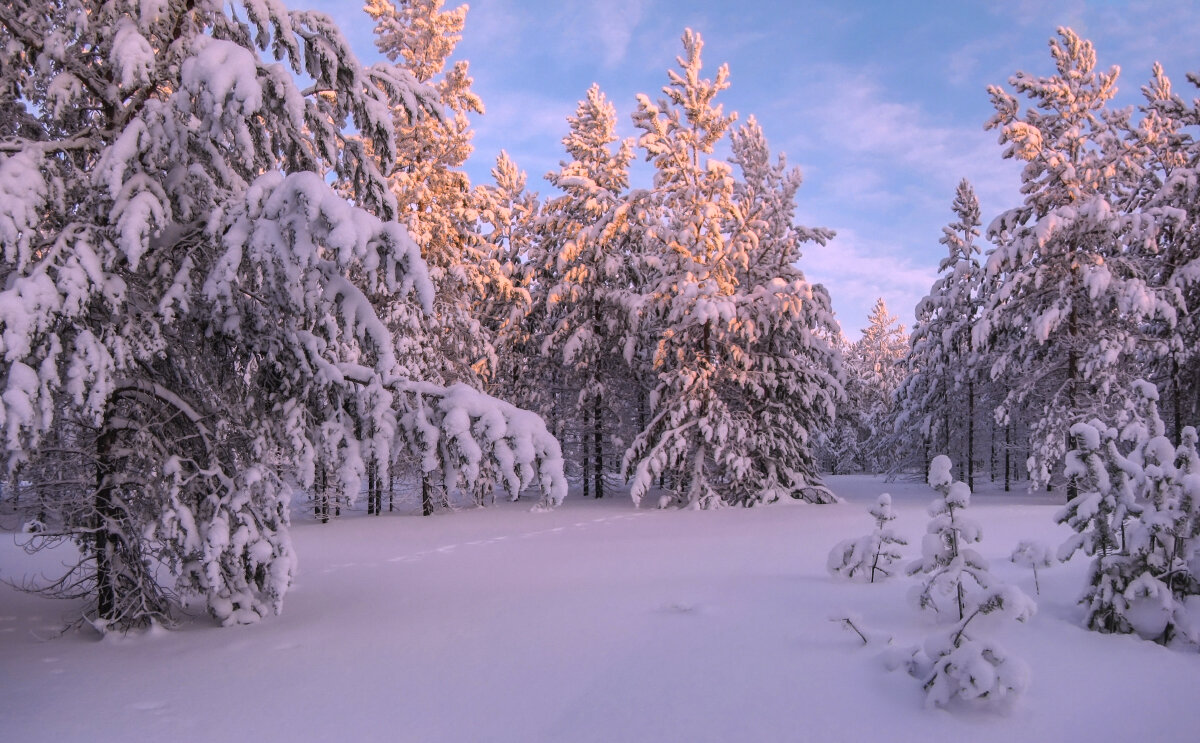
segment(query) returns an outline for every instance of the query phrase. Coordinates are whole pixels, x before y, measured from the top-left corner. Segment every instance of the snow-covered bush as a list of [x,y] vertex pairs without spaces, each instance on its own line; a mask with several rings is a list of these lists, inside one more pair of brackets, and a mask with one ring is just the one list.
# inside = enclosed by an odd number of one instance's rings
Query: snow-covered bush
[[1030,598],[1014,586],[1003,586],[989,591],[952,629],[930,635],[919,650],[913,654],[908,664],[908,672],[923,683],[927,706],[950,706],[955,700],[1000,702],[1017,696],[1028,687],[1029,671],[1025,662],[1011,656],[994,642],[967,634],[968,626],[986,617],[1024,622],[1034,614],[1036,607]]
[[907,567],[908,575],[923,574],[922,584],[913,587],[911,595],[918,607],[941,613],[955,608],[959,620],[963,619],[969,605],[968,592],[974,589],[988,589],[993,582],[983,557],[966,545],[980,541],[981,530],[978,524],[960,513],[968,506],[971,493],[966,484],[951,478],[952,462],[946,455],[938,455],[930,464],[928,484],[940,494],[928,508],[931,517],[922,545],[922,556]]
[[1032,569],[1036,592],[1040,596],[1040,588],[1037,570],[1051,567],[1054,562],[1051,549],[1048,545],[1041,542],[1030,540],[1022,540],[1012,552],[1010,560],[1015,564]]
[[890,493],[882,493],[870,512],[877,526],[871,534],[855,539],[844,540],[834,547],[828,556],[827,568],[832,574],[852,578],[866,579],[873,584],[877,577],[882,580],[892,576],[891,565],[901,557],[894,546],[908,544],[903,538],[897,536],[887,525],[896,518],[891,505]]

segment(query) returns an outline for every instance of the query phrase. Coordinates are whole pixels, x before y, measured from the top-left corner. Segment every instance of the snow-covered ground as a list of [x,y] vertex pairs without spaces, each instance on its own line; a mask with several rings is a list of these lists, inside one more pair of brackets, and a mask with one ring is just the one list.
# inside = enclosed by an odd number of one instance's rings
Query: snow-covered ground
[[[870,629],[894,635],[899,644],[917,643],[934,625],[904,598],[913,578],[872,586],[835,580],[825,572],[826,555],[837,541],[871,531],[867,507],[881,490],[892,492],[906,558],[916,558],[932,491],[925,485],[836,476],[829,483],[848,502],[831,506],[794,505],[700,512],[634,510],[624,497],[591,502],[571,497],[554,513],[531,513],[529,501],[432,517],[352,515],[324,527],[300,516],[292,529],[301,569],[282,616],[246,628],[220,629],[201,616],[172,631],[98,641],[91,632],[56,633],[74,607],[0,586],[0,739],[7,741],[522,741],[1006,741],[1194,741],[1200,734],[1200,654],[1168,649],[1130,637],[1104,636],[1080,629],[1074,599],[1082,585],[1085,558],[1042,572],[1038,614],[1026,625],[999,627],[990,635],[1030,665],[1030,690],[1008,712],[926,710],[919,684],[901,671],[885,672],[879,654],[828,618],[842,610],[857,612]],[[984,528],[980,550],[996,575],[1034,593],[1032,573],[1007,561],[1018,540],[1031,538],[1057,545],[1068,533],[1051,520],[1060,501],[1050,494],[984,494],[974,497],[970,513]],[[57,562],[49,552],[28,558],[6,533],[0,536],[0,577],[10,580]]]

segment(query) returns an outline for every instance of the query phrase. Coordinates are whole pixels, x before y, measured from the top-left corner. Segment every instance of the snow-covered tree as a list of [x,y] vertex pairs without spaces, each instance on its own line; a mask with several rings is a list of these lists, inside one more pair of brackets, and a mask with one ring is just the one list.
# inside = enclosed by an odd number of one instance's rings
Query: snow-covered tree
[[546,255],[538,280],[532,331],[538,345],[534,358],[545,362],[533,382],[543,388],[559,389],[577,426],[571,433],[577,441],[585,492],[599,498],[605,495],[605,470],[617,463],[614,453],[623,433],[634,423],[629,409],[636,407],[642,384],[624,358],[626,344],[633,336],[634,318],[624,303],[638,279],[632,272],[631,251],[621,249],[624,235],[621,215],[628,213],[625,198],[629,185],[628,167],[633,155],[631,140],[617,141],[615,109],[596,85],[592,85],[568,122],[570,128],[562,143],[571,158],[545,177],[563,194],[547,201],[536,226]]
[[399,204],[399,218],[419,245],[435,288],[434,319],[404,333],[404,349],[411,364],[422,364],[421,377],[442,383],[463,382],[479,388],[494,372],[497,361],[491,332],[475,317],[476,304],[489,295],[496,279],[490,258],[477,233],[477,196],[463,167],[473,150],[470,115],[484,113],[484,104],[473,91],[469,65],[466,60],[448,61],[461,38],[467,12],[467,5],[444,11],[444,0],[368,0],[365,9],[375,21],[376,47],[392,62],[410,72],[419,81],[435,89],[442,117],[398,118],[394,121],[397,142],[387,181]]
[[[914,587],[912,595],[919,608],[941,612],[956,608],[958,620],[963,620],[974,603],[968,592],[990,589],[995,582],[988,571],[986,563],[977,551],[967,546],[980,540],[982,531],[977,523],[960,513],[968,506],[971,492],[964,482],[954,481],[951,475],[952,463],[946,455],[939,455],[931,462],[928,479],[929,485],[940,494],[929,507],[931,519],[922,542],[922,557],[911,563],[907,569],[909,575],[924,574],[923,584]],[[947,605],[947,598],[954,603]]]
[[786,496],[826,502],[834,497],[818,482],[815,454],[817,433],[832,424],[838,400],[843,396],[840,353],[834,341],[839,332],[827,291],[822,285],[809,283],[798,265],[805,242],[824,244],[833,237],[833,230],[795,225],[796,195],[802,180],[800,168],[789,168],[782,154],[772,163],[766,138],[753,116],[732,134],[732,161],[739,166],[743,176],[735,185],[734,199],[740,221],[734,228],[735,239],[744,243],[745,267],[738,270],[738,316],[741,321],[743,359],[733,359],[744,368],[735,380],[750,410],[755,435],[744,444],[753,466],[734,499],[744,503],[770,502]]
[[[1173,92],[1171,83],[1161,66],[1155,63],[1150,82],[1141,88],[1146,101],[1141,107],[1143,115],[1135,128],[1129,126],[1126,138],[1135,151],[1141,175],[1136,187],[1127,197],[1130,209],[1141,216],[1147,227],[1140,244],[1135,244],[1150,283],[1163,288],[1167,299],[1174,301],[1178,314],[1174,323],[1160,320],[1150,323],[1154,343],[1149,344],[1147,377],[1156,383],[1170,402],[1172,439],[1179,441],[1184,427],[1200,420],[1200,328],[1200,201],[1198,173],[1200,169],[1200,145],[1197,141],[1197,129],[1200,125],[1200,105],[1195,101],[1188,103]],[[1200,79],[1192,74],[1191,81],[1196,84]]]
[[733,297],[736,290],[735,263],[724,226],[733,221],[733,179],[728,165],[710,156],[737,115],[726,116],[714,97],[728,86],[728,67],[720,67],[715,80],[701,78],[701,37],[689,29],[683,34],[684,56],[677,58],[682,73],[669,71],[670,84],[662,89],[666,97],[655,103],[639,94],[633,123],[643,132],[638,142],[655,168],[654,187],[645,206],[646,239],[653,242],[648,251],[659,265],[644,293],[651,295],[645,325],[656,333],[654,364],[659,380],[652,399],[653,417],[625,454],[624,469],[633,477],[632,498],[638,503],[655,478],[669,469],[679,474],[676,487],[683,502],[697,508],[715,507],[723,501],[718,485],[725,473],[743,474],[748,466],[730,449],[740,431],[727,402],[718,395],[720,376],[726,367],[722,357],[728,350],[726,329],[736,314]]
[[968,506],[971,492],[964,482],[952,480],[952,460],[940,454],[931,462],[928,482],[941,496],[930,505],[931,520],[922,543],[922,557],[908,566],[908,574],[925,574],[923,583],[915,587],[911,594],[920,608],[931,608],[938,612],[957,609],[957,622],[952,628],[932,633],[907,661],[909,673],[923,682],[927,705],[947,706],[954,700],[968,701],[985,700],[993,702],[1021,693],[1028,684],[1028,668],[994,643],[968,634],[970,624],[988,615],[1020,621],[1026,621],[1036,610],[1034,602],[1018,588],[1000,583],[990,574],[982,557],[966,544],[978,542],[981,536],[980,526],[961,513]]
[[1032,569],[1036,593],[1040,596],[1040,585],[1038,575],[1039,569],[1051,568],[1054,562],[1052,552],[1049,546],[1041,542],[1030,540],[1021,540],[1010,555],[1010,560],[1015,564]]
[[[633,197],[641,230],[643,268],[648,279],[641,289],[641,331],[653,341],[653,366],[659,380],[651,399],[652,417],[625,454],[623,468],[633,479],[631,494],[639,502],[654,480],[670,472],[675,499],[695,508],[714,507],[726,501],[749,504],[773,500],[784,494],[823,501],[831,497],[815,478],[807,450],[808,423],[829,413],[825,403],[838,393],[837,377],[824,364],[831,356],[813,332],[827,323],[828,305],[824,290],[806,283],[797,269],[764,270],[782,255],[789,264],[797,255],[798,242],[817,233],[791,227],[773,232],[768,220],[750,227],[740,206],[756,204],[739,197],[729,165],[711,156],[736,116],[726,116],[714,97],[728,86],[728,67],[721,66],[714,81],[701,78],[701,38],[689,29],[683,36],[684,54],[657,104],[640,95],[633,123],[643,132],[638,142],[655,168],[654,190]],[[768,161],[765,151],[751,157],[751,134],[746,137],[741,162]],[[760,261],[756,253],[763,244],[769,255]],[[778,437],[767,429],[787,426]],[[789,198],[785,190],[772,198]],[[754,447],[771,450],[764,456]]]
[[846,381],[846,399],[837,414],[856,426],[858,446],[855,462],[860,469],[872,472],[883,472],[890,468],[892,454],[888,445],[894,416],[895,393],[904,379],[905,360],[908,350],[908,337],[897,316],[890,314],[883,299],[878,298],[859,339],[851,345],[845,357]]
[[1017,72],[1009,81],[1016,92],[1028,98],[1031,106],[1023,111],[1017,99],[998,86],[988,88],[996,113],[986,125],[999,131],[1005,157],[1023,160],[1023,204],[1000,215],[987,230],[995,246],[987,262],[987,276],[994,286],[974,332],[975,346],[985,348],[992,362],[991,373],[1008,391],[997,413],[1002,422],[1014,408],[1027,410],[1032,424],[1029,469],[1034,482],[1048,483],[1065,454],[1070,426],[1096,417],[1106,421],[1123,409],[1136,371],[1137,353],[1151,321],[1173,325],[1177,313],[1171,298],[1148,281],[1136,246],[1156,232],[1154,223],[1124,209],[1122,199],[1138,178],[1135,150],[1125,145],[1120,134],[1126,113],[1106,109],[1116,91],[1117,69],[1098,72],[1093,46],[1065,27],[1050,45],[1057,73],[1045,78]]
[[1145,638],[1166,642],[1182,633],[1192,644],[1200,641],[1186,607],[1190,597],[1200,594],[1196,568],[1200,567],[1196,499],[1200,491],[1195,429],[1186,426],[1179,447],[1164,436],[1164,425],[1157,411],[1157,389],[1146,381],[1138,381],[1134,388],[1142,410],[1129,416],[1120,432],[1097,421],[1077,425],[1071,429],[1077,443],[1067,459],[1068,475],[1077,480],[1080,492],[1058,515],[1078,532],[1059,550],[1059,559],[1068,559],[1078,548],[1094,557],[1082,602],[1087,606],[1086,625],[1103,632],[1134,632]]
[[532,308],[529,289],[536,267],[545,262],[534,251],[541,248],[535,236],[535,223],[539,209],[537,194],[526,190],[527,174],[502,150],[491,172],[493,183],[477,187],[475,197],[479,215],[485,275],[489,277],[487,291],[475,299],[474,314],[486,329],[496,350],[497,360],[490,380],[495,393],[507,398],[521,398],[518,389],[528,384],[525,358],[536,350],[531,346],[526,319]]
[[1086,590],[1080,600],[1086,607],[1085,625],[1103,632],[1129,632],[1131,628],[1122,610],[1122,596],[1133,579],[1124,541],[1126,520],[1139,516],[1142,508],[1136,501],[1134,490],[1138,467],[1120,451],[1118,431],[1096,420],[1074,424],[1070,431],[1073,447],[1067,454],[1065,462],[1066,475],[1077,493],[1056,516],[1056,522],[1068,524],[1076,533],[1059,548],[1058,558],[1065,562],[1079,550],[1093,557]]
[[[957,451],[961,461],[966,463],[964,476],[968,487],[974,488],[976,400],[976,379],[971,347],[971,327],[975,321],[980,297],[981,268],[976,257],[980,248],[974,243],[980,232],[980,209],[973,187],[964,179],[957,187],[953,205],[956,221],[945,227],[940,241],[950,252],[939,264],[939,275],[928,295],[919,302],[915,310],[917,321],[910,338],[911,346],[905,361],[907,373],[897,391],[895,416],[890,449],[913,454],[930,450]],[[921,438],[912,436],[914,425]]]
[[[324,412],[338,360],[351,360],[377,373],[396,364],[389,341],[363,313],[367,291],[429,294],[423,265],[406,233],[336,196],[320,174],[333,171],[365,206],[388,218],[396,211],[378,167],[343,135],[350,124],[390,152],[392,106],[415,119],[430,102],[429,90],[391,66],[362,67],[326,15],[288,11],[276,2],[250,2],[236,15],[218,2],[127,4],[77,1],[0,9],[5,89],[12,91],[18,125],[6,133],[2,169],[24,183],[22,199],[4,198],[3,365],[5,447],[10,471],[25,462],[56,454],[41,446],[48,431],[94,464],[94,478],[59,494],[55,528],[84,544],[84,560],[71,580],[96,597],[97,625],[121,627],[165,617],[168,591],[153,579],[160,564],[175,576],[178,595],[199,595],[221,622],[244,622],[279,609],[294,562],[287,536],[288,485],[280,468],[297,469],[299,485],[311,484],[320,425],[345,411]],[[311,77],[312,89],[300,90],[295,75]]]
[[[172,596],[200,600],[221,623],[243,623],[279,610],[295,564],[288,534],[288,500],[293,489],[326,488],[339,498],[357,495],[369,462],[388,463],[404,418],[404,393],[415,383],[384,311],[415,317],[431,308],[434,291],[418,247],[396,221],[397,204],[371,152],[385,163],[394,160],[394,123],[434,116],[436,93],[404,71],[387,64],[362,67],[327,15],[289,10],[273,0],[227,5],[202,0],[135,4],[74,1],[0,10],[3,88],[14,93],[0,157],[7,197],[0,200],[5,279],[0,293],[1,427],[8,472],[70,470],[66,483],[12,478],[37,489],[47,533],[79,542],[82,561],[52,589],[94,597],[96,627],[125,628],[168,617]],[[547,485],[547,501],[560,499],[565,486],[554,474],[556,445],[527,420],[516,438],[479,434],[474,441],[506,471],[534,469]],[[454,391],[432,386],[425,392],[448,400]],[[457,420],[447,416],[442,431],[453,436]]]
[[828,556],[827,567],[832,574],[853,578],[865,576],[873,584],[878,576],[881,580],[892,575],[890,568],[901,556],[894,545],[907,545],[906,540],[897,536],[888,524],[896,518],[889,493],[882,493],[870,511],[877,528],[869,535],[856,539],[845,540],[834,547]]

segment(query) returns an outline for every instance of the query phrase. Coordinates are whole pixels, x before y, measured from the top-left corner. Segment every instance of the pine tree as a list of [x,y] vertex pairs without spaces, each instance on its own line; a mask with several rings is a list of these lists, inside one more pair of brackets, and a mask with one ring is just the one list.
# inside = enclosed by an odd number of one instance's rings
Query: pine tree
[[[435,116],[436,92],[390,64],[361,67],[329,17],[257,2],[238,9],[207,2],[125,5],[76,1],[50,6],[0,7],[0,34],[5,38],[0,86],[15,93],[17,126],[0,151],[0,173],[22,191],[0,200],[5,279],[0,299],[0,388],[4,389],[0,418],[8,476],[37,490],[43,533],[82,545],[81,561],[49,591],[92,597],[97,628],[123,629],[169,618],[173,597],[196,598],[223,624],[250,622],[280,609],[295,566],[287,528],[292,488],[313,489],[335,505],[357,495],[373,462],[386,469],[402,435],[454,441],[471,462],[493,462],[488,473],[464,467],[456,483],[502,480],[511,488],[539,481],[547,504],[560,500],[565,489],[558,447],[539,419],[414,378],[384,317],[416,318],[432,309],[434,288],[417,246],[396,219],[398,206],[371,152],[387,163],[394,159],[393,123]],[[446,414],[414,432],[415,396],[436,403]],[[513,420],[512,425],[471,428],[472,418]],[[67,470],[68,479],[41,476]]]
[[[358,399],[361,392],[335,364],[347,360],[373,374],[395,371],[391,343],[362,311],[365,293],[383,289],[409,302],[411,291],[428,298],[425,269],[406,234],[332,192],[323,177],[335,172],[360,205],[387,219],[396,213],[379,168],[359,149],[343,145],[350,125],[390,154],[391,108],[418,119],[433,95],[410,76],[389,66],[361,67],[328,17],[257,2],[236,15],[220,3],[196,2],[135,6],[77,1],[0,9],[4,45],[3,86],[19,100],[0,169],[26,185],[20,199],[3,198],[5,267],[1,419],[8,469],[63,466],[76,477],[42,494],[53,533],[83,545],[82,561],[56,587],[93,596],[96,627],[125,628],[168,618],[171,594],[198,597],[221,623],[246,622],[279,610],[295,563],[287,532],[290,481],[310,485],[321,422],[337,425],[346,408],[327,408],[329,398]],[[295,75],[303,75],[335,98],[300,91]],[[175,584],[159,585],[158,565]]]
[[896,518],[892,508],[891,495],[883,492],[869,512],[877,524],[872,534],[856,539],[845,540],[834,547],[828,556],[827,567],[831,573],[852,578],[865,575],[870,583],[874,583],[877,577],[882,580],[892,575],[890,568],[901,557],[893,545],[907,545],[906,541],[895,534],[887,525]]
[[1088,586],[1080,600],[1086,608],[1085,624],[1090,628],[1105,632],[1128,632],[1132,630],[1122,610],[1121,599],[1133,578],[1124,538],[1126,521],[1141,514],[1142,507],[1136,502],[1131,464],[1118,448],[1118,431],[1097,420],[1073,425],[1070,431],[1074,447],[1067,454],[1065,465],[1066,475],[1077,493],[1056,516],[1056,521],[1067,524],[1077,532],[1059,548],[1058,559],[1065,562],[1079,549],[1093,558],[1088,577]]
[[[1196,173],[1200,163],[1200,148],[1193,132],[1200,123],[1200,108],[1194,100],[1190,105],[1173,92],[1171,83],[1160,65],[1154,64],[1150,83],[1141,88],[1146,101],[1141,108],[1143,115],[1136,128],[1126,127],[1126,139],[1132,143],[1141,169],[1138,184],[1127,197],[1131,209],[1143,219],[1142,239],[1133,245],[1144,264],[1144,270],[1151,284],[1165,290],[1164,297],[1173,302],[1178,315],[1168,321],[1158,319],[1151,323],[1154,342],[1147,353],[1149,368],[1148,378],[1156,382],[1170,402],[1173,439],[1180,440],[1184,426],[1200,420],[1200,339],[1200,239]],[[1200,78],[1189,76],[1194,84]]]
[[1047,484],[1055,474],[1067,448],[1067,432],[1073,424],[1095,417],[1105,420],[1124,407],[1136,363],[1136,351],[1151,320],[1170,322],[1175,312],[1169,299],[1147,282],[1136,252],[1128,247],[1144,238],[1148,223],[1123,210],[1122,196],[1136,179],[1135,156],[1120,138],[1121,116],[1105,109],[1116,91],[1117,69],[1097,72],[1094,47],[1067,28],[1050,44],[1057,74],[1042,78],[1019,72],[1009,80],[1015,91],[1029,98],[1031,107],[1022,112],[1017,99],[999,87],[988,88],[996,113],[986,127],[999,130],[1005,157],[1023,160],[1023,205],[1000,215],[987,230],[996,246],[987,263],[987,275],[996,285],[973,334],[978,347],[986,349],[992,362],[991,374],[1008,388],[997,416],[1003,421],[1014,408],[1030,410],[1032,422],[1029,468],[1033,481]]
[[909,661],[909,673],[922,682],[926,697],[926,706],[946,707],[957,701],[972,703],[1004,703],[1024,692],[1030,682],[1028,666],[991,641],[974,637],[967,633],[968,627],[979,618],[990,615],[1022,622],[1026,621],[1036,612],[1036,604],[1017,588],[1005,585],[990,591],[951,629],[930,635]]
[[[975,257],[979,250],[974,241],[979,236],[980,214],[978,201],[970,184],[964,179],[957,188],[953,208],[957,220],[944,228],[941,242],[950,253],[939,265],[940,276],[933,285],[929,294],[918,303],[915,312],[918,321],[910,338],[911,345],[905,362],[907,374],[897,391],[897,407],[891,449],[910,452],[908,456],[932,449],[952,451],[952,443],[959,449],[960,461],[966,461],[964,477],[969,487],[974,488],[976,402],[976,378],[971,348],[971,329],[975,321],[980,297],[981,268]],[[912,437],[908,427],[915,425],[921,439]],[[954,426],[959,428],[958,437],[951,437]]]
[[[928,507],[931,518],[922,545],[922,557],[909,565],[907,572],[911,575],[921,573],[926,576],[922,585],[915,587],[912,595],[920,608],[941,612],[956,608],[958,620],[963,620],[973,602],[969,595],[972,582],[976,589],[988,590],[995,582],[978,552],[966,545],[980,541],[981,530],[978,524],[960,513],[969,505],[971,491],[965,484],[951,478],[951,460],[943,454],[934,458],[930,466],[928,482],[941,496]],[[946,597],[952,597],[954,603],[948,607],[945,603]]]
[[420,247],[436,289],[434,322],[406,329],[404,342],[412,363],[421,363],[420,377],[442,383],[463,382],[480,389],[494,373],[497,361],[491,332],[473,315],[476,307],[504,277],[498,276],[477,231],[478,196],[462,168],[473,150],[469,115],[485,113],[481,99],[473,92],[468,61],[458,60],[446,68],[463,32],[468,6],[443,11],[444,0],[368,0],[365,10],[375,20],[376,46],[388,59],[435,89],[444,116],[415,119],[398,118],[394,123],[397,144],[388,183],[400,206],[399,218]]
[[[790,201],[792,185],[762,188],[787,171],[784,165],[770,172],[753,163],[769,161],[764,142],[753,126],[737,143],[739,162],[750,169],[740,197],[728,164],[710,157],[733,121],[713,99],[728,86],[728,68],[722,65],[715,80],[701,79],[701,38],[689,29],[683,36],[685,55],[677,59],[683,74],[672,71],[658,105],[641,95],[633,123],[644,132],[638,141],[655,168],[654,190],[629,198],[641,227],[640,271],[648,278],[641,286],[640,332],[650,340],[658,383],[651,398],[652,417],[624,455],[623,470],[633,476],[632,497],[639,502],[655,479],[670,471],[677,476],[670,485],[675,499],[694,508],[709,508],[728,502],[750,505],[787,496],[827,502],[832,497],[816,478],[808,443],[811,423],[828,417],[840,388],[834,368],[836,356],[820,334],[832,326],[826,292],[809,284],[790,263],[799,257],[799,243],[828,234],[795,227],[782,215],[770,215],[770,202]],[[748,220],[743,207],[759,213]]]
[[537,194],[526,190],[527,174],[502,150],[491,173],[494,182],[477,187],[475,199],[479,212],[483,272],[489,279],[485,292],[476,299],[474,313],[487,332],[496,351],[495,368],[490,380],[493,393],[508,399],[523,399],[520,390],[529,383],[525,359],[536,350],[531,346],[526,319],[533,308],[529,288],[535,277],[534,269],[545,260],[533,253],[540,248],[535,235],[535,224],[539,208]]
[[824,244],[835,234],[826,228],[811,228],[794,224],[796,194],[802,180],[799,168],[789,168],[782,155],[772,164],[766,139],[754,116],[732,134],[733,161],[742,171],[742,179],[735,184],[735,202],[740,221],[731,229],[735,240],[744,242],[745,267],[738,270],[737,308],[742,358],[733,361],[743,368],[733,379],[749,409],[753,435],[743,446],[752,464],[749,476],[742,479],[731,500],[747,504],[775,501],[784,496],[828,503],[836,498],[820,484],[814,452],[818,432],[830,425],[843,392],[839,351],[831,341],[839,331],[825,287],[809,283],[798,265],[805,242]]
[[873,307],[867,327],[863,329],[860,339],[852,344],[846,357],[846,371],[849,378],[846,406],[849,418],[858,424],[858,450],[856,456],[857,464],[861,469],[872,472],[882,472],[890,469],[890,452],[887,445],[894,415],[895,393],[904,379],[904,360],[907,354],[908,336],[896,316],[889,313],[883,299],[879,297]]
[[633,275],[629,252],[622,250],[619,216],[629,185],[628,167],[633,155],[631,140],[617,141],[615,110],[597,85],[592,85],[568,122],[570,130],[562,142],[571,158],[545,177],[564,194],[547,202],[538,222],[538,234],[544,245],[545,260],[535,284],[539,286],[532,332],[538,347],[533,352],[545,362],[538,377],[542,389],[559,389],[569,400],[570,417],[580,425],[573,432],[586,491],[589,480],[596,499],[605,496],[605,470],[615,464],[613,453],[623,433],[633,427],[640,383],[623,357],[626,343],[633,335],[633,320],[621,301],[638,279]]
[[735,316],[733,296],[736,290],[734,249],[723,230],[733,219],[733,182],[728,165],[709,157],[736,117],[726,116],[713,99],[728,86],[728,67],[720,67],[715,80],[701,79],[701,37],[689,29],[683,34],[684,56],[677,59],[683,74],[669,71],[670,84],[662,89],[666,97],[656,104],[640,94],[633,122],[643,132],[638,142],[655,168],[654,189],[647,201],[643,222],[657,268],[644,292],[649,297],[644,324],[657,335],[653,359],[659,380],[652,399],[653,417],[625,454],[623,469],[633,476],[632,497],[638,503],[654,479],[668,469],[681,472],[676,488],[680,500],[694,508],[711,508],[723,502],[715,482],[727,471],[735,476],[744,473],[747,464],[736,459],[728,448],[738,434],[732,412],[718,394],[727,323]]
[[1059,559],[1068,559],[1078,548],[1093,556],[1088,585],[1081,600],[1087,607],[1086,625],[1102,632],[1136,633],[1146,639],[1167,642],[1182,633],[1192,644],[1200,641],[1187,616],[1186,603],[1200,592],[1200,583],[1197,579],[1197,497],[1200,487],[1194,474],[1200,461],[1195,449],[1195,430],[1188,426],[1178,448],[1164,435],[1165,427],[1157,410],[1158,392],[1153,385],[1140,379],[1135,385],[1134,402],[1141,410],[1125,412],[1120,432],[1097,421],[1072,427],[1077,447],[1068,454],[1068,473],[1077,480],[1081,492],[1057,516],[1079,533],[1060,548]]

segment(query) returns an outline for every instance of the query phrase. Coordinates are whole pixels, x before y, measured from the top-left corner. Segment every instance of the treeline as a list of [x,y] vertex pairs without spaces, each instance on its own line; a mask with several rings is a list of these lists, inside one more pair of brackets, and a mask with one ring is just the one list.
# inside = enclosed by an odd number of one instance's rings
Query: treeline
[[1196,320],[1200,302],[1200,242],[1198,235],[1200,145],[1195,136],[1200,106],[1177,95],[1162,68],[1155,65],[1137,111],[1112,107],[1119,69],[1099,70],[1092,45],[1066,28],[1050,43],[1055,72],[1045,77],[1018,72],[1006,87],[989,88],[995,114],[985,125],[998,133],[1004,157],[1023,161],[1022,204],[1004,211],[983,230],[978,202],[969,182],[959,184],[941,241],[948,251],[928,296],[919,302],[910,341],[880,302],[862,339],[847,356],[849,397],[825,451],[829,463],[869,471],[925,471],[932,454],[949,453],[971,488],[980,475],[1005,482],[1028,477],[1035,486],[1065,486],[1064,456],[1074,446],[1069,431],[1074,424],[1098,421],[1105,427],[1146,426],[1141,379],[1154,384],[1169,436],[1180,443],[1185,427],[1200,421],[1200,334]]

